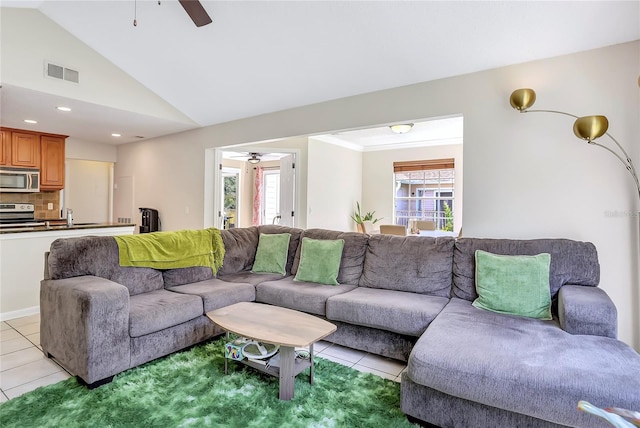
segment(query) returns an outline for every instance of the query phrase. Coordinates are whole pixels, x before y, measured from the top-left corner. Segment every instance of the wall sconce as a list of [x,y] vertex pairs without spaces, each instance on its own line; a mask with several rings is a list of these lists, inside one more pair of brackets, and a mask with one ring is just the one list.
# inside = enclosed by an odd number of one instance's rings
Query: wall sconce
[[[524,88],[513,91],[510,97],[510,103],[513,108],[521,113],[540,112],[556,113],[572,117],[576,119],[573,126],[573,132],[579,138],[585,140],[589,144],[603,148],[619,159],[634,179],[638,192],[639,199],[640,197],[640,183],[631,159],[627,153],[617,140],[607,132],[608,126],[608,119],[604,116],[588,116],[580,117],[566,112],[551,110],[528,110],[536,102],[536,95],[534,89]],[[604,135],[607,136],[614,142],[621,154],[614,149],[595,141]]]
[[397,134],[403,134],[407,133],[411,130],[414,125],[413,123],[408,123],[406,124],[398,124],[390,125],[389,127],[391,131]]

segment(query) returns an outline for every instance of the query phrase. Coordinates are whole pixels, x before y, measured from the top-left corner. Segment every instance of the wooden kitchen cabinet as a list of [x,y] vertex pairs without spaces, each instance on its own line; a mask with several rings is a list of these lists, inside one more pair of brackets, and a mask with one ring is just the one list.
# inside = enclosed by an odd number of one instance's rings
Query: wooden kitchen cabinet
[[17,131],[11,131],[11,166],[30,168],[40,168],[40,139],[38,134],[21,132]]
[[65,171],[65,143],[67,136],[63,135],[52,134],[9,128],[1,128],[2,140],[2,149],[0,153],[0,165],[15,167],[40,169],[40,189],[45,192],[64,189]]
[[40,168],[40,186],[41,190],[60,190],[64,188],[65,174],[65,138],[57,136],[43,135],[40,138],[41,165]]
[[2,145],[0,151],[0,165],[9,165],[11,162],[11,132],[4,130],[0,130],[1,136],[1,143]]

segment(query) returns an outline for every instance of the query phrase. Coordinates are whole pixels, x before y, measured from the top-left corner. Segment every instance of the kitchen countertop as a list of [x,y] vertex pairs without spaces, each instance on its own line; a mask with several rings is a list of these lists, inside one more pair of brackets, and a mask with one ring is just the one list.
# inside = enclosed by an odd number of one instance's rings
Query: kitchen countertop
[[109,228],[118,227],[132,227],[136,225],[132,223],[74,223],[72,227],[67,227],[66,221],[62,222],[57,220],[50,220],[50,226],[47,228],[46,226],[24,227],[12,227],[0,228],[0,234],[18,233],[41,232],[90,229]]

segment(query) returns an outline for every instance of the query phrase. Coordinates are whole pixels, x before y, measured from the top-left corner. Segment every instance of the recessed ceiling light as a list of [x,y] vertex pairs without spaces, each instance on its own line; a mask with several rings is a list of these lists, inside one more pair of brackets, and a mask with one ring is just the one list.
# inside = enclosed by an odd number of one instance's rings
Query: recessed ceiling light
[[26,123],[33,124],[37,124],[37,121],[35,120],[29,119],[25,119],[24,122]]
[[111,136],[115,137],[119,137],[122,135],[117,133],[112,133]]
[[62,106],[59,106],[58,105],[57,110],[66,112],[70,112],[71,110],[71,108]]

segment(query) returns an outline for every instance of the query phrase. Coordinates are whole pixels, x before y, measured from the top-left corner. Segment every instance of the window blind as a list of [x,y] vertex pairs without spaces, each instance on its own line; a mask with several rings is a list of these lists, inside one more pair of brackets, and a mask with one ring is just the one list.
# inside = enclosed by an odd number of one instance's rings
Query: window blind
[[393,162],[394,173],[400,172],[417,171],[431,170],[450,169],[454,169],[454,158],[448,158],[444,159],[423,160],[407,161]]

